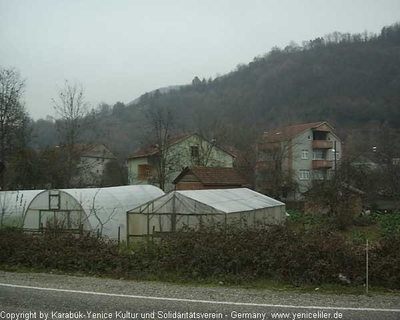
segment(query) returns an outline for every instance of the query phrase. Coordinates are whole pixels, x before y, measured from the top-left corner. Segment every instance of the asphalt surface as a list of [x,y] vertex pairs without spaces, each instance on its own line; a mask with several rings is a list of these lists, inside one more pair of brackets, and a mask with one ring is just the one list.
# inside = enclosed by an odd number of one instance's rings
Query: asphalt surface
[[46,274],[10,273],[0,271],[0,319],[18,320],[23,319],[205,319],[354,319],[400,319],[400,296],[391,295],[373,296],[306,294],[265,290],[236,289],[220,287],[216,288],[185,286],[159,283],[130,281]]

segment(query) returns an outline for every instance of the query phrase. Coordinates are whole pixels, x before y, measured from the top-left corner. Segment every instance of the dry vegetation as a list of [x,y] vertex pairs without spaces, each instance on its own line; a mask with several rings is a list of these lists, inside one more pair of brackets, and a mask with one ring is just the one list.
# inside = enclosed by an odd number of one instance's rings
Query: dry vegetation
[[[89,236],[79,238],[71,235],[50,233],[39,236],[27,234],[15,229],[3,229],[0,233],[0,266],[5,270],[26,268],[44,271],[55,271],[131,279],[152,279],[193,282],[220,281],[229,284],[246,284],[269,280],[298,285],[342,284],[339,274],[343,275],[353,284],[362,286],[365,281],[365,239],[369,233],[360,234],[360,227],[353,233],[342,233],[334,230],[324,221],[313,220],[309,217],[294,214],[292,220],[288,225],[265,228],[247,228],[215,226],[198,230],[185,230],[163,239],[157,243],[143,243],[130,247],[119,248],[116,242]],[[376,222],[380,229],[379,236],[370,245],[370,285],[400,290],[400,213],[391,215],[367,217],[365,222],[367,231]]]

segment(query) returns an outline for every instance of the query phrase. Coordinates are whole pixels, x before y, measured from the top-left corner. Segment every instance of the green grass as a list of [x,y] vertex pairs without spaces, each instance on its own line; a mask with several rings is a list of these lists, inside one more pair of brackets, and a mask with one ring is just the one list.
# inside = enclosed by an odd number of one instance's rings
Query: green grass
[[371,241],[376,241],[380,239],[381,237],[381,229],[379,225],[373,225],[369,226],[353,226],[348,229],[348,230],[341,232],[345,235],[350,239],[353,240],[365,240],[367,239]]
[[[336,232],[345,236],[350,240],[355,241],[364,241],[367,239],[373,242],[379,240],[384,236],[396,234],[400,233],[400,212],[397,212],[389,214],[373,214],[369,216],[365,216],[356,218],[353,225],[351,225],[345,230],[340,231],[336,229]],[[297,211],[289,211],[290,216],[287,222],[287,226],[295,231],[308,230],[315,228],[325,228],[330,226],[326,218],[322,216],[319,217],[310,215]]]

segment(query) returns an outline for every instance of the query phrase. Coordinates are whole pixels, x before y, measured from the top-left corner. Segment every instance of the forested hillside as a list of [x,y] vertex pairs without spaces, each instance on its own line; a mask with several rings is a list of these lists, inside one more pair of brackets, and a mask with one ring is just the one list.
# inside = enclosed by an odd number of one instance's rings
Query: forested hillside
[[[242,148],[258,133],[280,125],[323,120],[328,120],[345,139],[359,135],[371,140],[375,139],[374,133],[379,132],[382,127],[400,129],[400,23],[384,28],[378,36],[366,33],[350,35],[336,32],[304,43],[300,46],[293,43],[282,49],[275,48],[265,55],[256,57],[253,61],[245,65],[240,65],[230,73],[215,79],[201,80],[195,76],[191,85],[186,85],[163,94],[158,91],[151,94],[144,94],[138,103],[127,107],[123,103],[118,103],[112,107],[105,105],[99,106],[96,119],[97,137],[111,147],[119,156],[125,156],[139,146],[148,129],[145,116],[146,110],[157,108],[168,109],[173,114],[175,131],[200,131],[224,143]],[[47,121],[40,120],[33,124],[37,137],[35,144],[38,148],[53,143],[48,139],[51,127]]]

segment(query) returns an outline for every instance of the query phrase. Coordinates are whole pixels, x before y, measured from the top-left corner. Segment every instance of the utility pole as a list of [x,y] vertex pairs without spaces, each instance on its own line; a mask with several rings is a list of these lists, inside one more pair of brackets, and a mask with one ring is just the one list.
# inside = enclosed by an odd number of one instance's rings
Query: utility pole
[[366,295],[368,295],[369,291],[369,246],[368,239],[366,239]]
[[334,144],[334,168],[335,176],[336,178],[337,170],[337,142],[335,139]]

